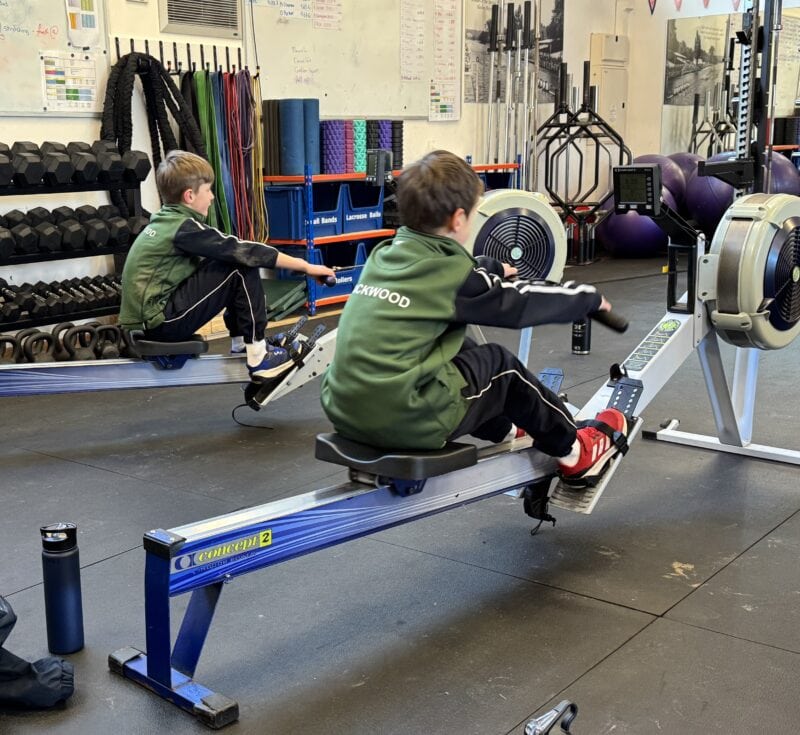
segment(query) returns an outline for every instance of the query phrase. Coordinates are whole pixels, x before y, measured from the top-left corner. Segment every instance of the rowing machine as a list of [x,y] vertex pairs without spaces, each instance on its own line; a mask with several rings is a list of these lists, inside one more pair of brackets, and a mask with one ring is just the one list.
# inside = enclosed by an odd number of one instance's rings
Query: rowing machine
[[[548,520],[548,504],[590,514],[617,468],[622,455],[614,457],[597,485],[578,490],[557,479],[555,459],[536,451],[527,437],[478,450],[473,444],[451,443],[433,452],[387,452],[330,434],[317,437],[316,458],[349,468],[349,482],[169,530],[157,529],[145,534],[145,585],[146,653],[133,648],[120,649],[108,658],[111,670],[142,685],[218,729],[238,718],[238,703],[197,683],[193,678],[223,584],[249,572],[358,537],[505,492],[524,497],[524,510],[538,520]],[[629,443],[641,431],[641,413],[695,349],[717,377],[723,373],[715,330],[748,331],[746,319],[737,315],[738,323],[725,309],[730,287],[720,266],[734,250],[768,249],[776,263],[799,256],[790,243],[800,240],[800,226],[787,227],[800,212],[800,199],[777,195],[736,205],[726,218],[733,223],[749,212],[752,220],[767,223],[749,228],[743,243],[738,229],[719,230],[710,254],[706,256],[702,234],[686,246],[687,229],[677,234],[670,260],[688,252],[693,279],[682,299],[668,293],[671,308],[582,408],[574,410],[577,419],[593,417],[608,405],[618,408],[629,417]],[[800,263],[789,268],[775,266],[773,304],[781,304],[787,289],[793,294]],[[170,597],[191,591],[191,598],[173,648],[170,633]],[[736,399],[715,383],[711,397],[717,414],[735,413]],[[508,216],[520,217],[520,209],[536,212],[550,205],[531,195],[523,207],[515,206]],[[769,327],[762,325],[760,340],[777,348],[779,341],[789,342],[785,333],[772,340]],[[548,234],[553,247],[567,247],[561,226]],[[800,452],[773,450],[780,460],[800,463]],[[774,329],[800,329],[800,312]],[[764,274],[740,272],[736,278],[762,283]],[[752,320],[770,306],[759,303]],[[494,218],[492,226],[502,226],[502,216]],[[676,278],[670,278],[671,291],[676,291]],[[740,313],[749,309],[743,296]],[[547,222],[547,212],[535,221]]]

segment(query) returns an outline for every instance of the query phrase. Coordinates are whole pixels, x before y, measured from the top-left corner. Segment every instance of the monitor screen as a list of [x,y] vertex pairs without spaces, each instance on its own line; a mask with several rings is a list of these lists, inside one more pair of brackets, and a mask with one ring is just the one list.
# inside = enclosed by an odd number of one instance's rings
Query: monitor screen
[[629,204],[644,204],[648,203],[647,174],[636,172],[626,172],[619,176],[617,196],[617,201]]

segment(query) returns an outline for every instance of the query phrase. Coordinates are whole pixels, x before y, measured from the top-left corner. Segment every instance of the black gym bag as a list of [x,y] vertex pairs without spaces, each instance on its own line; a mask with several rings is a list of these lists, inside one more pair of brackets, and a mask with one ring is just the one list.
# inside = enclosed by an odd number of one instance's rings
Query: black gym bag
[[0,707],[9,707],[27,709],[49,708],[70,697],[73,692],[73,665],[56,657],[46,657],[32,663],[25,661],[2,647],[16,622],[16,615],[8,602],[0,595]]

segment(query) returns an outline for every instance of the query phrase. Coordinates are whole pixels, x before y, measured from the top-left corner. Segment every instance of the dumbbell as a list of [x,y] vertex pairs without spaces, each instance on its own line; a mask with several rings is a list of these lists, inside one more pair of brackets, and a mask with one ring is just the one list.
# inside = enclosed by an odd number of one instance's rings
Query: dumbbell
[[77,310],[78,304],[74,297],[68,293],[59,293],[52,289],[50,285],[40,280],[32,286],[32,290],[46,299],[52,298],[61,306],[52,313],[71,313]]
[[109,243],[110,232],[108,227],[105,223],[98,219],[89,219],[83,223],[83,227],[86,234],[86,238],[85,245],[86,249],[98,249],[105,248]]
[[111,306],[116,305],[117,299],[117,295],[115,291],[107,287],[105,283],[96,281],[88,276],[78,279],[81,286],[95,295],[96,302],[100,306]]
[[0,262],[4,262],[10,259],[14,252],[16,246],[16,242],[12,233],[5,227],[0,227]]
[[149,223],[149,219],[140,215],[138,216],[133,216],[128,218],[128,222],[130,229],[130,233],[131,241],[142,232]]
[[74,169],[73,175],[73,179],[76,183],[87,184],[93,183],[97,180],[99,173],[99,168],[96,157],[92,152],[89,144],[84,142],[70,142],[66,147],[68,153]]
[[105,223],[109,231],[109,238],[108,243],[110,247],[116,247],[121,248],[129,245],[131,238],[131,231],[127,220],[121,217],[114,217],[107,220]]
[[97,208],[97,217],[102,220],[108,220],[121,215],[119,208],[115,205],[111,204],[106,204]]
[[70,252],[83,249],[86,241],[86,232],[81,224],[76,219],[67,219],[56,225],[61,233],[61,246],[62,250]]
[[123,176],[124,180],[132,182],[141,182],[145,180],[151,169],[151,164],[149,158],[145,152],[140,151],[128,150],[122,156],[122,161],[124,168],[124,172]]
[[38,251],[38,235],[36,231],[27,224],[18,224],[10,229],[15,241],[15,251],[20,254],[31,254]]
[[104,290],[96,286],[87,278],[83,279],[73,278],[67,281],[73,288],[86,295],[88,308],[100,308],[112,305],[111,295]]
[[10,229],[19,224],[28,224],[27,215],[20,210],[14,209],[7,212],[4,216],[6,224],[5,226]]
[[60,206],[51,211],[54,224],[59,224],[64,221],[77,219],[75,212],[70,206]]
[[53,213],[41,206],[37,206],[28,210],[25,216],[26,218],[26,222],[33,227],[43,222],[47,222],[54,223],[54,217]]
[[70,156],[64,144],[47,141],[41,145],[42,162],[45,170],[43,179],[48,186],[52,186],[69,184],[73,180],[74,168]]
[[19,321],[22,311],[19,305],[16,302],[3,299],[0,302],[0,321],[7,323]]
[[121,182],[125,171],[125,167],[116,145],[115,141],[105,140],[98,140],[93,143],[91,147],[92,152],[95,154],[100,171],[98,179],[105,184]]
[[37,236],[37,245],[39,252],[48,253],[54,252],[60,249],[62,245],[62,233],[60,228],[49,222],[41,222],[33,228]]
[[0,186],[4,187],[8,186],[12,183],[14,171],[12,158],[6,150],[5,152],[0,152]]
[[36,144],[29,141],[18,141],[13,144],[11,150],[12,154],[13,176],[14,183],[18,186],[35,186],[41,183],[45,172],[41,152]]
[[44,296],[36,292],[32,284],[22,284],[20,293],[24,293],[29,300],[29,307],[27,310],[31,316],[35,318],[53,315],[61,315],[64,311],[64,306],[60,299],[54,294]]
[[85,311],[91,308],[85,294],[69,286],[69,284],[57,281],[52,281],[48,286],[50,291],[58,295],[62,302],[66,302],[67,298],[71,299],[75,306],[75,311]]
[[98,218],[98,211],[94,206],[86,204],[78,207],[74,210],[74,216],[79,222],[84,223],[89,220]]

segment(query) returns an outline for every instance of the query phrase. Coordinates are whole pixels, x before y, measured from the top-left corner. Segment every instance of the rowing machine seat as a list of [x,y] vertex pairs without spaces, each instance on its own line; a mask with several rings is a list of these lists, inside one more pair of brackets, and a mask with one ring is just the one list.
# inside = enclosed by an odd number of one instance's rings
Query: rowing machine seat
[[167,342],[147,340],[143,339],[145,333],[141,331],[130,331],[128,334],[132,348],[135,352],[143,357],[184,355],[196,355],[208,353],[209,345],[201,335],[193,335],[191,340],[178,342]]
[[315,453],[315,458],[382,477],[404,480],[423,480],[427,478],[445,474],[477,464],[476,445],[449,442],[442,449],[429,451],[396,451],[373,447],[347,439],[335,433],[317,434]]

